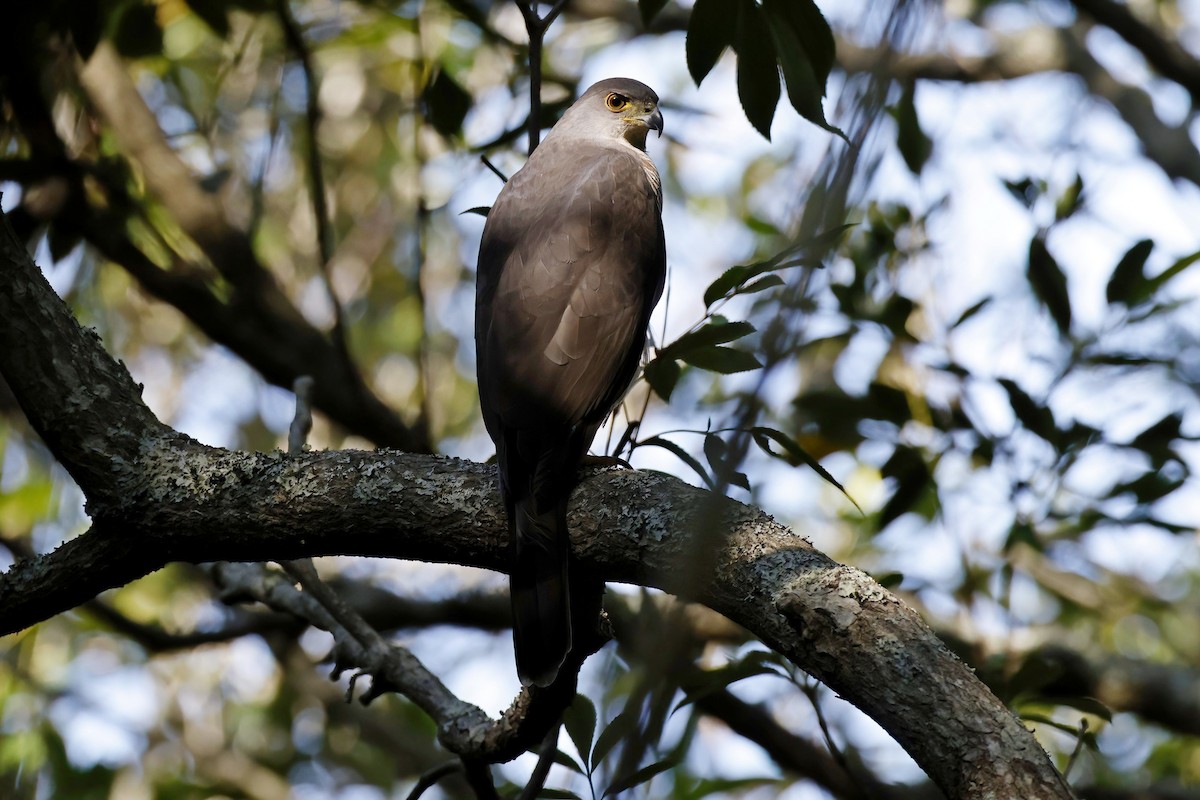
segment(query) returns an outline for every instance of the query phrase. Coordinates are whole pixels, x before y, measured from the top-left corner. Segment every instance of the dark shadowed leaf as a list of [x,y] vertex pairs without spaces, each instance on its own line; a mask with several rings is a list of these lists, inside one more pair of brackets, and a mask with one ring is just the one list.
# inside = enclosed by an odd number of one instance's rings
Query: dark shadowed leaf
[[538,798],[548,800],[582,800],[579,794],[566,790],[546,787],[542,787],[536,796]]
[[698,86],[715,65],[724,50],[733,43],[734,22],[737,14],[738,0],[696,0],[691,12],[686,39],[686,58],[689,73]]
[[156,5],[138,3],[129,6],[121,13],[112,37],[113,43],[120,54],[128,58],[142,58],[161,54],[163,45],[162,32],[156,18]]
[[1011,195],[1027,209],[1031,209],[1043,190],[1043,186],[1027,177],[1017,181],[1003,181],[1004,185]]
[[919,175],[922,169],[932,152],[932,142],[920,127],[915,105],[915,81],[910,81],[905,84],[900,100],[892,111],[897,124],[897,146],[907,166],[914,174]]
[[637,721],[635,716],[623,713],[616,716],[604,729],[597,738],[590,759],[590,763],[593,769],[603,761],[616,745],[622,741],[629,733],[636,729]]
[[750,487],[748,478],[744,473],[738,472],[733,468],[737,465],[731,463],[732,458],[727,444],[719,435],[710,433],[705,438],[703,448],[714,475],[720,480],[749,491]]
[[1110,708],[1098,699],[1086,696],[1068,697],[1056,696],[1052,698],[1045,698],[1044,701],[1050,703],[1075,709],[1084,713],[1099,717],[1108,722],[1112,722],[1112,712]]
[[76,49],[83,60],[89,59],[94,52],[100,37],[105,28],[104,16],[102,12],[101,3],[89,1],[85,2],[75,3],[67,17],[66,22]]
[[674,358],[660,354],[657,358],[647,363],[644,369],[644,377],[654,392],[665,401],[669,401],[683,370]]
[[229,4],[221,0],[187,0],[188,7],[214,31],[219,37],[224,38],[229,34],[230,30],[228,15]]
[[427,117],[433,126],[442,136],[449,137],[459,133],[466,115],[470,109],[472,100],[471,95],[465,90],[444,70],[439,70],[431,83],[427,86],[423,95]]
[[[839,482],[811,455],[791,437],[780,431],[772,428],[759,426],[751,429],[752,436],[757,445],[767,454],[785,461],[794,466],[804,464],[815,471],[821,478],[837,489],[862,513],[862,509]],[[782,452],[776,451],[769,445],[773,441],[781,446]]]
[[766,0],[763,6],[773,43],[778,54],[787,93],[791,104],[802,117],[846,139],[844,133],[826,122],[822,105],[829,73],[834,61],[835,47],[832,32],[817,6],[809,0]]
[[1142,300],[1146,282],[1144,271],[1145,264],[1155,244],[1150,240],[1145,239],[1133,245],[1122,257],[1114,269],[1106,288],[1106,297],[1109,304],[1121,303],[1127,306],[1131,306]]
[[1039,300],[1046,307],[1062,335],[1069,336],[1071,326],[1072,314],[1066,277],[1056,261],[1047,248],[1044,240],[1040,234],[1031,239],[1027,275],[1030,284]]
[[898,446],[881,469],[881,474],[896,481],[896,488],[880,513],[878,526],[881,530],[900,516],[913,508],[931,482],[931,475],[925,460],[917,450],[906,446]]
[[615,779],[605,790],[602,797],[609,797],[649,781],[654,777],[676,767],[680,763],[681,757],[673,756],[643,768],[625,777]]
[[750,267],[741,265],[731,267],[709,285],[704,294],[704,301],[707,308],[718,300],[724,297],[750,277]]
[[959,317],[949,328],[953,329],[957,328],[981,311],[985,306],[991,302],[992,298],[989,296],[974,304],[963,312]]
[[595,707],[590,699],[581,694],[577,694],[574,700],[564,713],[563,718],[563,725],[581,758],[587,763],[591,749],[596,726],[597,716]]
[[755,328],[749,322],[728,322],[717,319],[696,330],[682,335],[675,341],[662,350],[662,354],[669,354],[676,358],[682,358],[685,353],[702,348],[734,341],[755,332]]
[[750,677],[761,675],[773,675],[787,678],[786,674],[780,670],[780,657],[775,653],[755,649],[739,660],[715,669],[690,671],[684,688],[685,697],[678,702],[672,713],[726,688],[734,683]]
[[1045,405],[1036,401],[1011,379],[1000,379],[999,382],[1008,395],[1014,413],[1021,425],[1052,444],[1058,441],[1058,429],[1051,410]]
[[579,774],[587,774],[584,769],[573,757],[561,750],[556,750],[554,758],[554,762]]
[[720,346],[707,346],[692,349],[680,354],[679,358],[689,364],[698,368],[721,374],[730,374],[758,369],[762,366],[757,357],[750,353],[732,348]]
[[714,481],[698,460],[677,444],[669,440],[656,436],[639,442],[639,446],[656,446],[667,450],[675,455],[695,471],[701,478],[709,489],[714,488]]
[[776,53],[762,8],[753,0],[739,0],[737,7],[736,27],[733,46],[737,54],[737,82],[739,98],[748,121],[766,138],[770,139],[772,122],[780,96],[779,70]]

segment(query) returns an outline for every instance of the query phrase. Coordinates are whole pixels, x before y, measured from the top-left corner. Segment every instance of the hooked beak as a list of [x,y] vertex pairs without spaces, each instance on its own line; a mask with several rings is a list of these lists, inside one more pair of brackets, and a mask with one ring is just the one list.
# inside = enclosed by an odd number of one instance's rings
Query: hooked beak
[[657,131],[659,137],[661,138],[664,126],[662,114],[656,107],[645,119],[648,128]]

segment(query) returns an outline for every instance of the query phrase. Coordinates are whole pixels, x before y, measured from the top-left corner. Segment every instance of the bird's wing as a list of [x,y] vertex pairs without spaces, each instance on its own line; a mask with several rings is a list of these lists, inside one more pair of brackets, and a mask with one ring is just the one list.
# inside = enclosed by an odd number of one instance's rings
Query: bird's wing
[[609,147],[552,142],[548,140],[506,186],[490,212],[480,253],[477,331],[481,399],[487,415],[498,417],[506,426],[531,427],[599,421],[620,398],[637,370],[650,311],[660,295],[666,266],[658,194],[636,154]]

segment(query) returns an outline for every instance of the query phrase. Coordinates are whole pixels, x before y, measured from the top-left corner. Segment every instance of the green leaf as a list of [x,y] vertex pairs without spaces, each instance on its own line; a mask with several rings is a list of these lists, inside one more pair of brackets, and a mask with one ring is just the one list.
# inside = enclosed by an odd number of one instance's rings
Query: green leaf
[[669,440],[657,436],[638,442],[639,446],[656,446],[667,450],[679,458],[699,475],[709,489],[715,488],[715,483],[699,461],[677,444]]
[[739,98],[747,118],[756,129],[767,139],[771,139],[771,125],[780,97],[780,78],[775,47],[761,7],[753,0],[740,0],[737,6],[736,26],[733,43],[737,56],[737,82]]
[[734,22],[737,12],[738,0],[696,0],[693,6],[688,26],[685,45],[688,70],[698,87],[715,65],[726,48],[733,43]]
[[1070,335],[1072,314],[1066,276],[1050,253],[1041,234],[1032,239],[1030,245],[1027,276],[1035,294],[1050,313],[1061,334],[1065,337]]
[[727,322],[718,318],[697,330],[684,334],[661,351],[661,354],[669,354],[676,358],[682,358],[684,353],[710,346],[731,342],[755,332],[755,328],[749,322]]
[[932,152],[932,142],[921,128],[915,107],[915,81],[907,81],[900,99],[893,112],[897,125],[897,146],[907,166],[914,175],[919,175]]
[[423,96],[427,117],[437,132],[443,136],[448,138],[459,133],[466,116],[471,106],[472,96],[456,82],[445,70],[439,70],[424,91]]
[[751,276],[749,266],[733,266],[728,269],[708,286],[703,297],[706,308],[711,306],[718,300],[728,295],[731,291],[740,286]]
[[597,737],[590,759],[593,770],[603,761],[617,744],[636,728],[637,718],[631,714],[623,713],[614,717]]
[[646,380],[654,392],[665,401],[669,401],[675,387],[682,373],[682,369],[674,358],[662,354],[646,364],[643,373]]
[[590,768],[589,756],[596,727],[597,716],[594,704],[585,695],[577,694],[571,704],[563,714],[563,724],[571,740],[580,756]]
[[1056,203],[1056,221],[1062,221],[1072,216],[1083,206],[1084,190],[1084,183],[1081,175],[1077,174],[1074,182],[1059,198]]
[[1153,240],[1143,239],[1132,246],[1122,257],[1114,269],[1106,288],[1106,298],[1109,304],[1122,303],[1128,307],[1145,298],[1142,295],[1146,285],[1144,266],[1154,246]]
[[1160,274],[1149,280],[1146,293],[1147,297],[1153,296],[1156,293],[1168,282],[1193,264],[1200,260],[1200,250],[1176,261],[1173,265]]
[[707,346],[692,349],[680,354],[679,358],[689,364],[698,368],[721,374],[730,374],[754,370],[763,366],[754,354],[728,347],[718,346]]

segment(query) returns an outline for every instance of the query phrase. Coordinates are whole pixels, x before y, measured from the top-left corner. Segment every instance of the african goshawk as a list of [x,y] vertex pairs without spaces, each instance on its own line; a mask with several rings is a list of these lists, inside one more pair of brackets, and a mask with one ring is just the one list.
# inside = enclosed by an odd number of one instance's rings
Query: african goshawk
[[[638,81],[616,77],[592,85],[566,112],[525,164],[504,186],[487,217],[478,260],[476,331],[478,385],[484,421],[497,449],[501,490],[508,514],[511,545],[510,576],[517,669],[523,685],[552,683],[572,646],[572,606],[569,579],[577,571],[571,566],[566,520],[568,498],[576,482],[576,472],[600,425],[628,390],[643,351],[649,317],[662,292],[665,277],[660,178],[644,147],[649,130],[663,131],[656,93]],[[590,580],[586,591],[596,593],[595,610],[603,586]]]

